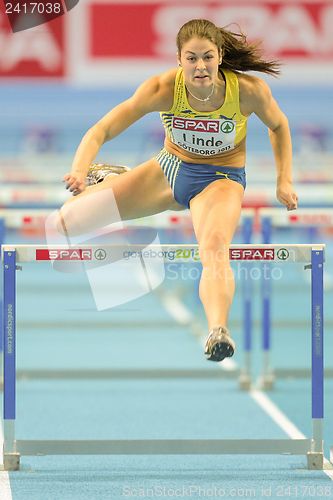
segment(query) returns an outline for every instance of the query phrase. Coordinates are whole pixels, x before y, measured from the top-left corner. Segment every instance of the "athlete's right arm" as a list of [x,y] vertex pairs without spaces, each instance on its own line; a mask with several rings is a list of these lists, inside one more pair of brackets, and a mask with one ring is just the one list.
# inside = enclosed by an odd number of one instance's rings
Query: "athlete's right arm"
[[85,180],[89,167],[95,158],[103,144],[112,139],[118,135],[139,119],[150,112],[168,109],[172,106],[173,92],[172,78],[174,79],[174,71],[170,71],[161,75],[152,77],[139,86],[135,93],[128,99],[119,104],[88,130],[84,136],[75,154],[70,173],[66,174],[64,178],[67,188],[77,194],[85,189]]

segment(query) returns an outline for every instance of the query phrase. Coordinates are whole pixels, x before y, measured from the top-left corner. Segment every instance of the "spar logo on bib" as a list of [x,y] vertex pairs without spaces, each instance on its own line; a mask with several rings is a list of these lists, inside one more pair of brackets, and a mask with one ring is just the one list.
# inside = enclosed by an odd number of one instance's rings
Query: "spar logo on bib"
[[186,151],[203,156],[209,156],[219,154],[234,149],[235,145],[236,127],[236,122],[228,119],[211,119],[193,118],[173,117],[172,122],[172,141]]
[[216,119],[207,120],[201,119],[191,119],[175,117],[173,119],[173,127],[177,129],[184,130],[193,131],[197,132],[197,131],[209,133],[218,133],[219,131],[220,120]]
[[221,125],[221,131],[227,134],[232,133],[235,128],[234,122],[230,120],[224,120]]

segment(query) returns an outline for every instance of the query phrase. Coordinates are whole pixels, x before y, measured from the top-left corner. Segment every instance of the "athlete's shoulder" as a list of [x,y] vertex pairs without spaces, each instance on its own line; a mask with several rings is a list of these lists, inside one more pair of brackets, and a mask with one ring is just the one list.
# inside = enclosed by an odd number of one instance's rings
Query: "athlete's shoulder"
[[162,111],[171,108],[173,103],[174,85],[177,72],[176,67],[160,74],[151,77],[141,84],[133,96],[133,99],[141,106],[145,106],[146,111]]
[[176,77],[178,70],[177,68],[172,68],[158,75],[158,78],[161,85],[172,86],[174,85]]
[[269,91],[269,87],[267,83],[261,78],[257,76],[246,73],[236,72],[239,84],[240,92],[251,95],[251,94],[260,92],[261,93]]
[[264,104],[270,100],[271,96],[271,91],[269,85],[261,78],[254,75],[247,74],[243,73],[237,73],[239,85],[240,104],[242,109],[242,113],[247,115],[255,111],[259,104]]

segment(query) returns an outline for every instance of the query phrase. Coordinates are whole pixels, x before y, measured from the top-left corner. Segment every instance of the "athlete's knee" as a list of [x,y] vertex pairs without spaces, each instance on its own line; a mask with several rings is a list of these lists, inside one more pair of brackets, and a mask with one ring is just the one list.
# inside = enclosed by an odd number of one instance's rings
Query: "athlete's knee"
[[62,212],[62,209],[59,209],[55,218],[55,228],[57,232],[63,235],[68,236],[68,232],[67,229]]
[[55,218],[55,227],[56,231],[63,235],[67,237],[79,235],[83,233],[83,228],[79,218],[76,212],[75,207],[73,207],[69,204],[65,205],[60,209],[59,209]]
[[199,249],[201,261],[204,266],[206,265],[229,264],[229,255],[230,241],[222,232],[218,231],[213,231],[201,241],[199,245]]
[[58,219],[56,225],[60,233],[69,236],[77,236],[86,233],[97,231],[108,225],[115,223],[121,223],[122,220],[117,202],[112,189],[104,189],[88,192],[90,193],[83,196],[76,197],[72,201],[65,203],[59,212]]

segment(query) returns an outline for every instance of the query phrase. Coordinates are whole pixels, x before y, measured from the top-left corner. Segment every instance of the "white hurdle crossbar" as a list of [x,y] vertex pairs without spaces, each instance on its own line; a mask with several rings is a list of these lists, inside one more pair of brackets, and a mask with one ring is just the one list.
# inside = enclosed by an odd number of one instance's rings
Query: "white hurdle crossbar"
[[[15,440],[16,398],[16,272],[18,263],[31,262],[39,262],[38,255],[42,252],[50,257],[60,253],[61,249],[43,245],[4,245],[3,250],[3,268],[4,290],[3,312],[4,326],[4,406],[3,410],[4,426],[4,470],[19,470],[21,455],[84,454],[90,455],[103,454],[259,454],[285,454],[306,455],[309,469],[323,469],[323,322],[323,285],[324,245],[232,245],[230,249],[230,259],[240,261],[301,262],[311,266],[312,328],[312,408],[313,434],[311,439],[297,439],[199,440],[69,440],[63,441]],[[197,262],[199,258],[198,245],[154,245],[163,255],[165,262]],[[119,258],[120,253],[129,252],[139,253],[144,260],[145,245],[136,245],[126,249],[113,245],[104,245],[103,249],[107,258]],[[93,261],[97,259],[94,253],[97,246],[81,245],[71,249],[80,260],[83,254]],[[69,251],[67,246],[63,251]]]
[[7,207],[18,207],[37,206],[41,208],[46,206],[53,207],[57,207],[68,199],[68,193],[63,186],[58,187],[51,184],[45,185],[37,185],[29,184],[25,185],[19,184],[8,184],[1,189],[0,196],[0,205]]

